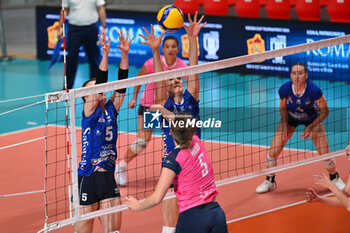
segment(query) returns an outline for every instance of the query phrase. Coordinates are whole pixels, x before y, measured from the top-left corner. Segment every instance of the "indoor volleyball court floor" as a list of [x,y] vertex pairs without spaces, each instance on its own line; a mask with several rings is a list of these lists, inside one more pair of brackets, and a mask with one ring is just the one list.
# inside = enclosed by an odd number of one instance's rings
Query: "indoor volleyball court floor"
[[[226,185],[220,186],[218,200],[225,211],[228,223],[229,232],[253,233],[345,233],[350,231],[350,214],[343,208],[332,207],[316,203],[305,203],[305,193],[307,188],[311,187],[323,194],[328,194],[327,190],[313,184],[312,175],[324,173],[323,164],[319,162],[304,166],[283,171],[277,174],[277,189],[271,193],[256,195],[255,187],[263,181],[264,176],[259,177]],[[20,110],[6,114],[0,115],[1,126],[0,131],[0,172],[0,195],[44,190],[45,148],[45,142],[43,138],[45,134],[45,104],[39,104],[35,107]],[[25,59],[17,58],[14,62],[0,63],[1,70],[0,77],[0,114],[33,102],[33,100],[25,100],[17,102],[3,102],[3,101],[22,97],[39,95],[60,90],[63,82],[62,69],[59,65],[54,66],[52,70],[47,70],[48,62],[31,59]],[[44,227],[45,205],[43,192],[34,194],[5,197],[0,197],[0,231],[5,233],[20,232],[36,232]],[[141,212],[124,211],[121,233],[143,232],[161,232],[161,215],[160,206]],[[256,152],[257,157],[263,161],[266,154],[266,145],[250,145],[240,144],[234,148],[235,153]],[[339,175],[346,181],[349,172],[350,162],[343,156],[336,158]],[[205,145],[208,151],[218,151],[214,148],[234,146],[235,141],[223,145],[216,142],[205,141]],[[82,83],[88,69],[86,64],[80,64],[75,87]],[[126,141],[122,141],[125,133],[121,132],[118,138],[120,147],[118,151],[119,155],[124,154]],[[160,136],[155,136],[148,148],[163,147]],[[122,195],[133,192],[138,184],[131,182],[127,188],[121,188]],[[129,166],[130,171],[134,169],[136,163],[143,163],[144,156],[140,156]],[[160,163],[161,157],[160,152],[153,154],[152,163]],[[74,232],[71,226],[56,230],[56,232]],[[58,131],[64,131],[64,127],[56,126],[48,126],[49,130]],[[160,166],[148,167],[143,169],[154,169],[154,171],[145,174],[159,173]],[[130,77],[136,76],[139,68],[131,68]],[[95,232],[101,232],[98,221],[95,221]],[[298,153],[296,149],[285,149],[285,153]],[[221,158],[225,156],[226,150],[219,151]],[[218,153],[212,153],[211,157],[214,162]],[[315,152],[310,151],[305,153],[307,158]],[[249,167],[249,161],[243,161],[245,166]],[[131,141],[135,135],[129,134],[128,137]],[[24,145],[20,142],[34,140]],[[153,177],[144,177],[152,182]],[[127,105],[127,98],[123,105]]]

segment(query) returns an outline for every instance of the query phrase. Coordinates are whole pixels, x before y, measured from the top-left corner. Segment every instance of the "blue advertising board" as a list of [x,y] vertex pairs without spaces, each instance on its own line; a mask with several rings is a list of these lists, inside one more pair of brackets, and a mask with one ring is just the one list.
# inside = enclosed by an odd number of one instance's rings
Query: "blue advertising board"
[[[290,20],[278,20],[245,18],[223,17],[206,16],[207,25],[202,29],[198,39],[199,45],[199,63],[207,62],[259,52],[272,50],[345,35],[350,33],[350,24],[323,22],[313,22]],[[291,64],[297,61],[306,63],[309,69],[309,73],[313,78],[349,81],[349,60],[350,52],[349,43],[338,46],[311,51],[301,54],[277,58],[247,65],[239,68],[241,72],[255,73],[264,75],[289,76],[289,71]],[[143,33],[142,26],[150,31],[150,24],[156,24],[156,14],[127,11],[115,11],[107,10],[107,36],[111,38],[111,47],[109,59],[110,63],[119,63],[120,53],[117,47],[119,43],[117,32],[122,29],[124,33],[128,32],[130,37],[134,37],[130,50],[130,65],[141,66],[148,58],[152,57],[152,50],[147,46],[139,43],[145,40],[138,35]],[[37,7],[36,11],[37,31],[37,55],[39,59],[50,59],[55,43],[55,35],[57,31],[60,8]],[[174,33],[165,33],[179,38],[180,48],[179,57],[186,60],[188,49],[188,43],[184,28]],[[162,30],[155,25],[155,34],[159,36]],[[83,62],[85,55],[82,48],[80,55]]]

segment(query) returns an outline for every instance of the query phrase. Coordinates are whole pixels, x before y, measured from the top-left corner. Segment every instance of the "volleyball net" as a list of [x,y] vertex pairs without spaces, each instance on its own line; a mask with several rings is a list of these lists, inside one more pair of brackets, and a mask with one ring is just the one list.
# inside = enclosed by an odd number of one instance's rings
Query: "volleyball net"
[[[84,220],[126,209],[124,204],[110,208],[89,213],[79,213],[79,200],[77,170],[83,148],[81,127],[83,104],[82,97],[106,91],[108,99],[115,89],[127,88],[126,96],[117,118],[119,133],[117,143],[118,163],[125,155],[127,148],[135,141],[138,130],[138,119],[137,106],[133,109],[128,108],[128,102],[132,99],[133,87],[199,73],[200,83],[199,107],[202,124],[202,133],[201,138],[211,159],[217,184],[223,185],[254,177],[332,158],[342,155],[349,138],[349,131],[347,127],[349,123],[349,85],[344,85],[344,82],[334,82],[336,74],[350,80],[349,73],[339,72],[339,68],[349,67],[350,35],[325,40],[213,62],[175,70],[162,72],[94,86],[46,94],[46,174],[45,181],[46,221],[44,231],[50,231],[71,224],[79,220]],[[267,169],[265,160],[270,143],[280,119],[278,88],[289,80],[290,64],[300,62],[306,64],[309,70],[309,78],[320,87],[327,101],[330,113],[324,122],[331,153],[323,155],[318,155],[311,141],[299,139],[301,126],[288,143],[279,158],[277,167]],[[127,172],[128,182],[126,187],[120,189],[121,196],[130,195],[143,200],[153,192],[160,174],[162,157],[164,151],[161,130],[155,126],[150,144],[128,165]],[[278,77],[270,75],[272,64],[282,64],[273,69],[278,69],[282,72]],[[117,76],[117,68],[110,66],[109,77]],[[144,127],[153,122],[145,114]],[[65,127],[67,121],[70,128]],[[169,194],[167,198],[175,195]]]

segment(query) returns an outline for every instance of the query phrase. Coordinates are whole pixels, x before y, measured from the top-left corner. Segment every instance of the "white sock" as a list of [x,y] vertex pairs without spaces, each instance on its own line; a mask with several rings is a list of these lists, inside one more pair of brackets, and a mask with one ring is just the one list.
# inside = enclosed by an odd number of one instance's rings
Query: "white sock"
[[175,229],[177,228],[173,227],[163,226],[162,231],[162,233],[175,233]]

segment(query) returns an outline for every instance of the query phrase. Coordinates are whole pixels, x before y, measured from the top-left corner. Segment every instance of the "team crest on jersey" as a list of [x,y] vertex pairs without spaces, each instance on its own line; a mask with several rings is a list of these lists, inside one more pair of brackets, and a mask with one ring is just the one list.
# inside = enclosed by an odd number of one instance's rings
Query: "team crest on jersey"
[[105,123],[105,119],[102,117],[101,116],[98,120],[99,123]]
[[301,100],[299,99],[297,99],[296,104],[300,104],[299,105],[301,104]]

